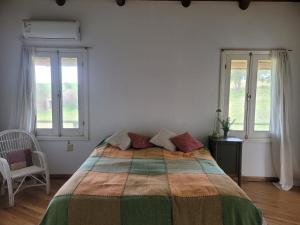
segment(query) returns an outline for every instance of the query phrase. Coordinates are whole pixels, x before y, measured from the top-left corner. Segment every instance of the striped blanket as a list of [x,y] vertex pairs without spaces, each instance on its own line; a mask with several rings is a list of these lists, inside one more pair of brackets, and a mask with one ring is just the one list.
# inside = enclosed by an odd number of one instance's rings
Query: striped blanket
[[189,153],[167,151],[160,148],[151,148],[143,150],[134,150],[122,151],[108,145],[104,145],[95,149],[90,156],[77,171],[63,186],[51,201],[40,225],[262,225],[262,214],[237,184],[222,171],[213,159],[208,150],[203,148]]

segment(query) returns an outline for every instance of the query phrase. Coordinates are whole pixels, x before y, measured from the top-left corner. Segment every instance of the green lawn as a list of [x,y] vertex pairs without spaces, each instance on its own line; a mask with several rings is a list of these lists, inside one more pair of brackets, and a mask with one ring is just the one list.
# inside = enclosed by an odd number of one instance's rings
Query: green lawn
[[[67,109],[63,111],[64,128],[73,128],[78,126],[78,111],[77,109],[73,109],[67,108]],[[37,127],[40,128],[52,128],[52,116],[51,111],[38,111],[37,116]]]
[[[67,109],[63,111],[64,128],[71,128],[78,127],[78,110],[76,109]],[[51,111],[38,111],[37,116],[37,127],[40,128],[52,128],[52,116]]]
[[233,87],[230,91],[230,97],[229,112],[229,116],[232,122],[233,120],[235,121],[231,128],[233,130],[243,130],[244,128],[244,118],[245,98],[245,89],[243,88],[237,89],[233,89]]
[[[255,120],[255,131],[269,131],[270,111],[270,86],[258,81],[258,86],[256,94]],[[229,117],[233,120],[236,122],[232,125],[232,130],[243,130],[244,113],[245,103],[245,91],[244,86],[238,89],[232,88],[231,87],[230,94]]]
[[[52,105],[51,96],[51,84],[47,83],[36,83],[37,99],[37,128],[52,128],[52,112],[51,103]],[[63,128],[78,128],[78,94],[77,96],[78,91],[77,84],[73,83],[64,83],[62,87],[62,91],[65,96],[63,107]]]

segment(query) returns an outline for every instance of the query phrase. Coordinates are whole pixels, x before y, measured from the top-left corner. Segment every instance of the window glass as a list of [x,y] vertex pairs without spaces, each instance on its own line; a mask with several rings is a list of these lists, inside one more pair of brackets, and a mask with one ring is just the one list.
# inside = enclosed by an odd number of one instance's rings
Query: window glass
[[228,116],[230,117],[231,121],[235,121],[233,125],[231,127],[232,130],[240,130],[240,131],[244,130],[244,124],[245,104],[246,84],[247,72],[248,70],[247,65],[247,60],[231,60],[230,80],[229,101],[229,112]]
[[258,60],[257,76],[256,89],[256,93],[255,114],[255,119],[254,130],[257,131],[269,131],[270,119],[270,115],[271,93],[271,75],[272,61],[270,60]]
[[36,127],[38,128],[42,128],[51,129],[53,125],[52,124],[52,98],[51,75],[51,61],[50,57],[33,57],[34,68],[36,87],[36,102],[37,118]]
[[79,124],[78,89],[78,69],[77,58],[73,58],[63,57],[61,59],[61,70],[62,92],[62,110],[63,128],[79,128]]

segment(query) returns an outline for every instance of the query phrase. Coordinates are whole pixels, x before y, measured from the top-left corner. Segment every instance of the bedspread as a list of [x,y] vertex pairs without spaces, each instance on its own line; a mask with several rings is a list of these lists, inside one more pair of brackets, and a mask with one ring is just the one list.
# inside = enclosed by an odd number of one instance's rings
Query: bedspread
[[42,221],[40,225],[262,225],[261,211],[255,206],[241,188],[221,170],[210,154],[208,150],[203,148],[189,153],[172,152],[159,148],[150,148],[142,150],[131,150],[122,151],[109,145],[97,147],[90,156],[56,194],[50,203]]

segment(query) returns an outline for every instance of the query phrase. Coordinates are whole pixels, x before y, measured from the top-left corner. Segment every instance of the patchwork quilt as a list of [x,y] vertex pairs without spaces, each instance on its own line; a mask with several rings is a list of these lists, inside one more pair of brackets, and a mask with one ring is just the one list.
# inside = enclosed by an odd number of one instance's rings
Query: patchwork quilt
[[40,224],[45,225],[262,225],[262,215],[241,188],[229,177],[224,173],[213,159],[208,150],[203,148],[189,153],[172,152],[159,148],[150,148],[142,150],[131,150],[122,151],[109,145],[104,145],[95,149],[91,155],[57,193],[52,200]]

